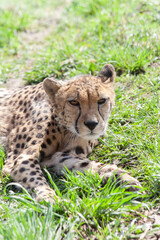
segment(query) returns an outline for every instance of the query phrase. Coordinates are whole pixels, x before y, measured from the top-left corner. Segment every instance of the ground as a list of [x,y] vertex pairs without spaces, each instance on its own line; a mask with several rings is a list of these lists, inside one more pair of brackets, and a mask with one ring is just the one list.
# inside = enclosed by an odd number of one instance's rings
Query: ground
[[[66,173],[66,178],[57,179],[57,177],[48,175],[48,180],[62,201],[53,205],[39,204],[35,202],[27,192],[20,193],[9,184],[10,178],[2,178],[0,189],[1,198],[0,211],[0,239],[33,239],[36,235],[38,239],[148,239],[160,239],[160,211],[160,170],[159,101],[160,90],[159,86],[160,78],[160,41],[159,36],[160,26],[158,1],[105,1],[107,0],[62,2],[56,4],[49,0],[45,1],[39,0],[33,2],[26,0],[22,2],[6,0],[0,3],[1,18],[0,23],[1,28],[0,49],[0,78],[1,84],[14,88],[20,85],[23,79],[26,85],[42,81],[46,76],[53,76],[59,79],[68,79],[72,76],[83,73],[85,74],[90,72],[95,76],[105,63],[112,63],[116,69],[117,77],[115,86],[116,90],[116,103],[109,123],[109,127],[105,138],[101,139],[101,143],[90,157],[91,161],[95,159],[105,163],[114,163],[128,171],[141,182],[146,193],[137,194],[126,192],[124,187],[119,187],[109,182],[104,188],[97,175],[81,174],[75,176],[70,173]],[[1,150],[1,166],[5,153]]]

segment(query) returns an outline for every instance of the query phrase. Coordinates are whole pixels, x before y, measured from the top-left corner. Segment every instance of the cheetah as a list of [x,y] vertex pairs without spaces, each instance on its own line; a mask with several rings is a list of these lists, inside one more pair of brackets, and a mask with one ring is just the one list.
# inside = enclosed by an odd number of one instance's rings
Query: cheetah
[[0,142],[6,149],[6,160],[3,169],[3,174],[10,175],[13,180],[19,183],[28,190],[35,193],[37,201],[54,201],[55,197],[55,192],[48,184],[43,172],[43,168],[48,168],[60,175],[64,173],[64,168],[71,170],[84,172],[89,171],[93,173],[97,172],[103,179],[103,183],[106,183],[109,177],[114,176],[118,176],[122,181],[127,182],[135,189],[140,186],[139,182],[125,171],[112,164],[104,166],[101,162],[91,161],[86,157],[92,152],[93,147],[98,143],[97,139],[105,134],[109,117],[113,106],[115,97],[114,86],[113,87],[116,74],[113,66],[107,63],[102,69],[97,76],[87,75],[79,75],[72,78],[68,81],[57,81],[52,78],[47,78],[42,82],[36,85],[24,87],[13,91],[1,90],[0,99]]

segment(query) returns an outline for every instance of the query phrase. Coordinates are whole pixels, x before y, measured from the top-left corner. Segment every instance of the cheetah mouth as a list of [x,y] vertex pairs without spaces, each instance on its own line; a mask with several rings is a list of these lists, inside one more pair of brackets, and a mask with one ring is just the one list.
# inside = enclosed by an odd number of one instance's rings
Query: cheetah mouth
[[95,131],[79,132],[79,130],[75,128],[74,130],[73,128],[69,130],[71,131],[71,132],[83,139],[88,140],[95,140],[99,138],[100,136],[104,135],[104,130],[98,131],[100,132]]
[[101,134],[96,133],[92,132],[89,133],[84,135],[81,135],[82,138],[88,140],[95,140],[99,138]]

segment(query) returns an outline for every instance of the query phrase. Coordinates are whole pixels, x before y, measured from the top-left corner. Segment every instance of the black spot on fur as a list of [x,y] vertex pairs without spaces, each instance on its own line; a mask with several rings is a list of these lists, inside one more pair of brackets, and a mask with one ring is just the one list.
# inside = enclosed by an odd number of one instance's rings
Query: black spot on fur
[[40,92],[38,95],[38,98],[42,97],[41,96]]
[[42,129],[42,126],[41,125],[37,125],[37,129]]
[[35,136],[38,138],[43,138],[43,134],[39,133]]
[[48,122],[48,127],[52,125],[50,124],[52,123]]
[[17,159],[14,163],[14,167],[17,163]]
[[36,112],[36,110],[33,110],[32,113],[33,116]]
[[31,164],[30,167],[33,168],[35,167],[35,164]]
[[23,138],[24,140],[27,136],[25,133],[23,136]]
[[38,122],[40,122],[44,119],[42,118],[40,118],[39,117]]
[[56,133],[56,130],[54,129],[52,129],[52,133]]
[[56,140],[56,138],[53,134],[52,139],[55,140]]
[[16,148],[20,148],[20,144],[18,142],[16,145]]
[[48,136],[49,134],[49,130],[47,128],[45,131]]
[[18,154],[18,152],[15,148],[14,153],[14,154]]
[[34,145],[38,142],[35,140],[34,140],[30,143],[33,145]]
[[21,148],[24,148],[25,145],[26,144],[22,143]]
[[31,177],[30,182],[32,182],[36,179],[34,178],[32,178]]
[[18,137],[19,141],[22,137],[20,134]]
[[83,147],[77,146],[75,150],[76,152],[76,154],[84,154],[84,150],[81,148]]
[[38,161],[36,160],[34,160],[34,164],[38,164]]
[[37,180],[42,180],[42,178],[41,177],[37,177]]
[[65,152],[64,150],[64,154],[70,153],[71,150],[66,150]]
[[43,148],[47,148],[46,144],[44,143],[42,143],[41,147]]
[[26,183],[27,179],[26,177],[25,178],[24,177],[22,181],[24,182],[22,183]]
[[31,139],[31,137],[28,137],[26,140],[28,143]]
[[27,160],[25,160],[21,163],[24,164],[28,164],[30,162]]
[[47,144],[51,145],[51,141],[48,137],[46,141],[47,143]]
[[59,163],[62,163],[66,160],[70,159],[70,156],[66,157],[65,157],[60,160]]
[[36,172],[34,171],[33,170],[30,174],[31,176],[36,175]]
[[27,170],[23,167],[21,168],[20,168],[19,172],[21,172],[21,173]]
[[41,115],[40,114],[40,111],[38,111],[37,116]]
[[22,130],[22,132],[25,132],[27,130],[25,126]]
[[85,167],[90,163],[88,162],[84,162],[80,164],[80,167]]

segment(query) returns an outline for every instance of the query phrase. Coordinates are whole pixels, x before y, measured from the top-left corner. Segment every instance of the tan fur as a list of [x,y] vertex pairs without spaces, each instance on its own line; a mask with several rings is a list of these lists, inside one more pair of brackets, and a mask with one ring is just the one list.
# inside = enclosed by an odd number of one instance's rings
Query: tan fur
[[135,185],[139,185],[138,181],[120,169],[118,169],[115,165],[103,166],[99,163],[87,159],[93,148],[97,144],[97,140],[101,135],[105,134],[108,121],[114,101],[115,96],[113,86],[115,75],[115,71],[112,65],[105,65],[97,76],[84,75],[75,77],[68,82],[57,82],[53,79],[46,78],[43,83],[38,84],[35,86],[28,86],[13,92],[6,92],[6,90],[1,90],[0,115],[0,131],[1,141],[7,148],[7,158],[3,170],[4,174],[10,174],[14,181],[18,182],[28,189],[35,191],[37,200],[43,200],[50,201],[54,199],[55,192],[49,187],[40,167],[48,167],[62,175],[64,166],[71,170],[78,170],[84,172],[88,170],[93,172],[97,172],[104,178],[104,182],[115,173],[121,176],[122,181],[128,181]]

